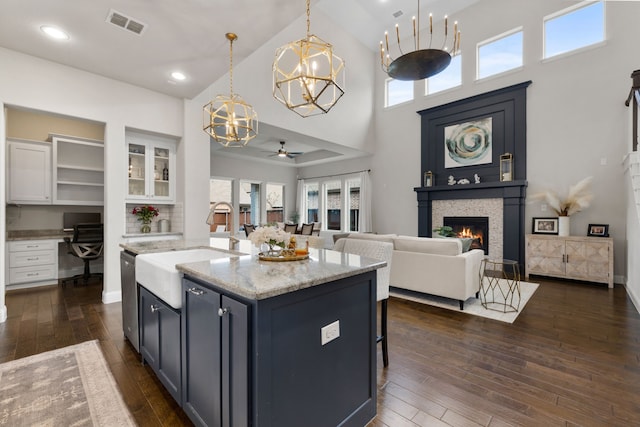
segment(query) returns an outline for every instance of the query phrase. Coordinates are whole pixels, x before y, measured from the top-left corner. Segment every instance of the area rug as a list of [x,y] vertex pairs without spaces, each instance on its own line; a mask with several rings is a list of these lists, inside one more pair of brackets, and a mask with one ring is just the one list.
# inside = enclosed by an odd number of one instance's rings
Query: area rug
[[88,341],[83,343],[31,356],[0,364],[0,426],[136,426],[120,394],[97,341]]
[[525,308],[526,304],[534,294],[539,285],[535,283],[525,282],[520,282],[520,294],[521,300],[517,312],[509,312],[505,313],[489,309],[483,307],[479,298],[473,297],[464,302],[464,310],[460,312],[459,302],[456,300],[415,292],[397,288],[390,288],[390,295],[399,298],[439,307],[459,312],[488,318],[509,323],[513,323],[517,317]]

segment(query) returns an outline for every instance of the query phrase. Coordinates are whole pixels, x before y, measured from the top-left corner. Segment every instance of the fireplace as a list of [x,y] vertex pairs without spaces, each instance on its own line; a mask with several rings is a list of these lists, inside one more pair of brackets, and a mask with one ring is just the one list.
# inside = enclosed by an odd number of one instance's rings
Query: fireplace
[[452,227],[453,231],[457,237],[473,239],[470,249],[482,249],[487,256],[489,253],[489,217],[470,217],[454,216],[456,217],[445,216],[443,219],[443,225]]

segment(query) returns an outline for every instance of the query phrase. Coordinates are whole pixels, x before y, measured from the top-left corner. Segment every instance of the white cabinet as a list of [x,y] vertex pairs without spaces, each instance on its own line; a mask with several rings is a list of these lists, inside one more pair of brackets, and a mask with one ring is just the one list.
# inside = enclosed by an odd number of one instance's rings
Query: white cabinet
[[613,239],[601,237],[588,237],[570,236],[564,237],[544,235],[526,235],[526,272],[527,276],[531,274],[606,283],[611,289],[613,286]]
[[57,240],[26,240],[24,241],[12,241],[8,242],[8,276],[7,280],[9,285],[19,284],[23,285],[28,284],[36,284],[40,285],[57,283],[58,275],[58,244]]
[[175,200],[175,142],[157,141],[151,136],[129,135],[127,137],[128,174],[127,183],[127,200],[131,202],[165,204],[173,204]]
[[53,203],[61,205],[91,205],[102,206],[104,202],[104,143],[100,141],[81,138],[57,136],[52,135],[53,151]]
[[9,149],[8,170],[8,189],[7,202],[23,204],[52,204],[52,197],[51,173],[52,167],[51,158],[52,148],[50,143],[21,140],[8,140]]

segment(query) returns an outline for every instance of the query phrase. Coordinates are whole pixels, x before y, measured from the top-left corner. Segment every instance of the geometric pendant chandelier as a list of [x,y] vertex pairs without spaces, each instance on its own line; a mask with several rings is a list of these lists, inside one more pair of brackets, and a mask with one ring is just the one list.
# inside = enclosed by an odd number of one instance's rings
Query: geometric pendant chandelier
[[233,93],[233,49],[232,51],[233,42],[237,39],[237,35],[233,33],[226,33],[226,37],[230,43],[230,69],[229,73],[230,83],[230,96],[218,95],[210,102],[203,107],[204,116],[203,119],[203,130],[219,143],[225,147],[243,147],[252,139],[257,135],[258,122],[257,121],[257,115],[252,106],[248,104],[238,95]]
[[344,61],[333,53],[333,46],[314,35],[310,34],[310,0],[306,0],[307,32],[305,38],[289,43],[279,48],[276,52],[273,64],[273,96],[291,110],[303,117],[327,113],[337,102],[344,93],[345,74],[344,69]]
[[458,30],[457,20],[454,24],[452,45],[447,48],[448,30],[448,17],[444,16],[444,40],[440,49],[432,48],[433,36],[433,18],[431,13],[429,17],[429,46],[425,49],[420,49],[420,0],[418,0],[418,9],[417,18],[413,16],[413,39],[414,51],[404,53],[400,43],[400,31],[397,23],[395,27],[397,47],[400,56],[393,60],[389,48],[389,36],[385,31],[385,42],[380,41],[380,59],[383,70],[393,79],[406,81],[426,79],[440,73],[450,64],[452,57],[459,51],[461,34]]

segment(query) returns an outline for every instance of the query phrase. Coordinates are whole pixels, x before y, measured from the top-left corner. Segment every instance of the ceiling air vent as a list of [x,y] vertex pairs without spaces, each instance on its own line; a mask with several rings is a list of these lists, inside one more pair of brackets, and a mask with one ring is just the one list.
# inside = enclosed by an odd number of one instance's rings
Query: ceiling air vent
[[146,27],[146,24],[140,22],[134,19],[112,9],[109,13],[107,17],[106,22],[110,23],[119,27],[123,29],[134,33],[140,35],[142,34]]

